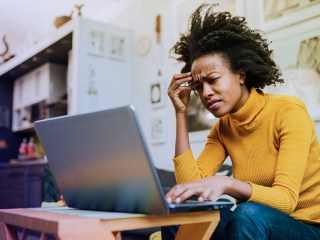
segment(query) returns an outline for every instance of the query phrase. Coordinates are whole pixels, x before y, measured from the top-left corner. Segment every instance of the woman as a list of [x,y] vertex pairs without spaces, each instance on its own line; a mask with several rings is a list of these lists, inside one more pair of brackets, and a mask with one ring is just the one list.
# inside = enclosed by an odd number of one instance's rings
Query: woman
[[[283,82],[280,73],[271,57],[267,42],[258,31],[248,28],[245,18],[232,16],[227,12],[213,13],[214,5],[201,5],[191,17],[190,28],[173,47],[173,52],[178,55],[177,60],[185,64],[180,74],[174,75],[168,90],[168,94],[174,106],[176,115],[176,143],[174,163],[178,185],[167,193],[167,201],[179,203],[192,196],[198,196],[200,201],[213,200],[223,194],[227,194],[235,198],[238,204],[234,211],[221,209],[221,219],[211,239],[320,239],[320,149],[315,130],[315,125],[302,101],[295,97],[273,95],[264,93],[261,88]],[[212,127],[202,152],[196,160],[190,148],[187,125],[187,110],[192,89],[196,92],[205,106],[219,121]],[[228,155],[232,159],[233,178],[225,176],[214,176]],[[177,227],[162,228],[162,240],[174,239]]]

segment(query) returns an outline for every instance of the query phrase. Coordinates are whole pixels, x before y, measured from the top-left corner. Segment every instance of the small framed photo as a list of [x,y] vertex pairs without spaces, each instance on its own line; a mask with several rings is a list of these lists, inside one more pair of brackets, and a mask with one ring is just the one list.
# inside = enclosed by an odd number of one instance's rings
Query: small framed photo
[[125,61],[126,57],[126,41],[125,36],[119,35],[114,34],[109,37],[109,48],[108,55],[110,59],[121,61]]
[[167,126],[166,119],[164,115],[156,115],[152,117],[151,116],[150,122],[151,132],[150,130],[151,138],[151,142],[154,144],[165,143],[166,133]]
[[165,101],[166,95],[165,84],[164,80],[161,80],[151,83],[150,88],[150,102],[152,107],[154,108],[161,107],[165,106]]
[[103,57],[105,56],[105,36],[104,32],[103,32],[92,30],[90,33],[88,51],[89,54],[94,56]]

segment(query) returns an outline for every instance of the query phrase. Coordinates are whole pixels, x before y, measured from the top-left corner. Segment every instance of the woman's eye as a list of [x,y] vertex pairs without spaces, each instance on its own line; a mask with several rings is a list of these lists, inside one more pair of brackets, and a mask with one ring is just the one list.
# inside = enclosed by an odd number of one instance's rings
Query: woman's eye
[[208,83],[213,83],[217,81],[219,79],[217,78],[210,78],[209,80],[208,78]]
[[194,88],[195,90],[199,90],[202,89],[202,84],[197,84]]
[[200,84],[200,83],[196,85],[193,89],[193,90],[195,94],[195,95],[199,96],[201,91],[203,87],[202,84]]

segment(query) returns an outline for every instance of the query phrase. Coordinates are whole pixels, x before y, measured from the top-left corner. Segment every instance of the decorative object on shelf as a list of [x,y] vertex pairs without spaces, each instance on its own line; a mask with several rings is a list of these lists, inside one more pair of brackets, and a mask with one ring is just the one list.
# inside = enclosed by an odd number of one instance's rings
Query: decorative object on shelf
[[82,14],[82,12],[81,11],[84,5],[85,4],[76,4],[75,6],[78,12],[78,16],[81,16]]
[[151,142],[154,144],[165,143],[166,131],[167,126],[166,125],[166,119],[164,115],[157,115],[155,116],[151,117],[150,121],[151,127],[151,132],[150,130],[151,136]]
[[161,15],[157,15],[156,18],[155,30],[156,32],[156,43],[160,44],[161,42]]
[[72,10],[69,16],[62,15],[64,16],[62,16],[56,17],[54,23],[55,27],[58,28],[60,27],[72,19],[73,12]]
[[156,32],[156,45],[155,43],[156,56],[158,60],[159,69],[158,71],[160,74],[163,68],[164,60],[164,47],[161,43],[161,15],[157,15],[156,18],[155,30]]
[[150,100],[152,107],[156,108],[157,107],[163,107],[165,104],[165,92],[166,94],[165,87],[165,82],[163,78],[162,80],[162,75],[160,70],[159,70],[157,78],[157,81],[151,83],[150,90]]
[[0,53],[0,64],[5,62],[14,57],[15,56],[14,54],[10,54],[9,49],[9,45],[6,39],[6,35],[4,35],[2,39],[2,41],[4,45],[5,48],[3,52]]
[[29,139],[25,138],[24,137],[22,141],[20,144],[18,151],[18,160],[21,161],[32,160],[36,160],[40,158],[38,151],[38,147],[36,143],[34,141],[34,137],[30,137]]

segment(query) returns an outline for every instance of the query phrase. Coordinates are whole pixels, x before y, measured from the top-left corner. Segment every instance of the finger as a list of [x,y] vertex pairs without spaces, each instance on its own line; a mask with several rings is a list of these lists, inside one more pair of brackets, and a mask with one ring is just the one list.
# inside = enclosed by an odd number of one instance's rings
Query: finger
[[208,196],[208,200],[212,201],[217,199],[218,198],[223,194],[221,193],[220,195],[218,192],[212,191],[210,195]]
[[180,185],[176,185],[170,190],[169,191],[166,195],[167,200],[175,201],[176,198],[184,191],[185,191],[186,187],[185,189],[185,184],[178,184]]
[[173,97],[179,97],[179,96],[181,92],[185,92],[185,90],[188,94],[188,90],[190,93],[192,89],[190,86],[183,86],[179,85],[179,83],[173,85],[168,88],[168,93],[167,91],[168,96]]
[[194,188],[189,188],[187,189],[178,196],[177,197],[175,200],[176,203],[179,203],[184,201],[195,195],[197,195],[198,191],[198,189]]
[[185,78],[192,76],[191,73],[192,72],[188,72],[186,73],[175,74],[174,76],[174,79],[177,80]]
[[191,90],[190,86],[189,86],[188,82],[192,81],[192,77],[189,77],[185,78],[173,81],[169,87],[168,86],[168,91],[173,90],[173,91],[177,89],[184,90]]
[[[191,78],[189,81],[193,78],[192,77],[190,72],[187,73],[179,74],[175,74],[172,79],[171,83],[170,83],[169,87],[171,86],[178,81],[180,81],[180,82],[179,86],[183,81],[181,83],[181,79],[182,80],[188,79]],[[187,81],[189,80],[185,80]]]
[[174,74],[169,85],[170,86],[175,82],[180,79],[183,78],[189,77],[189,75],[187,74]]
[[181,202],[195,194],[196,194],[196,190],[199,189],[198,184],[196,183],[187,183],[185,184],[180,184],[173,187],[166,195],[167,201],[172,202]]
[[210,200],[210,196],[212,195],[214,191],[210,188],[206,188],[201,194],[198,199],[201,203],[202,202],[206,200]]

